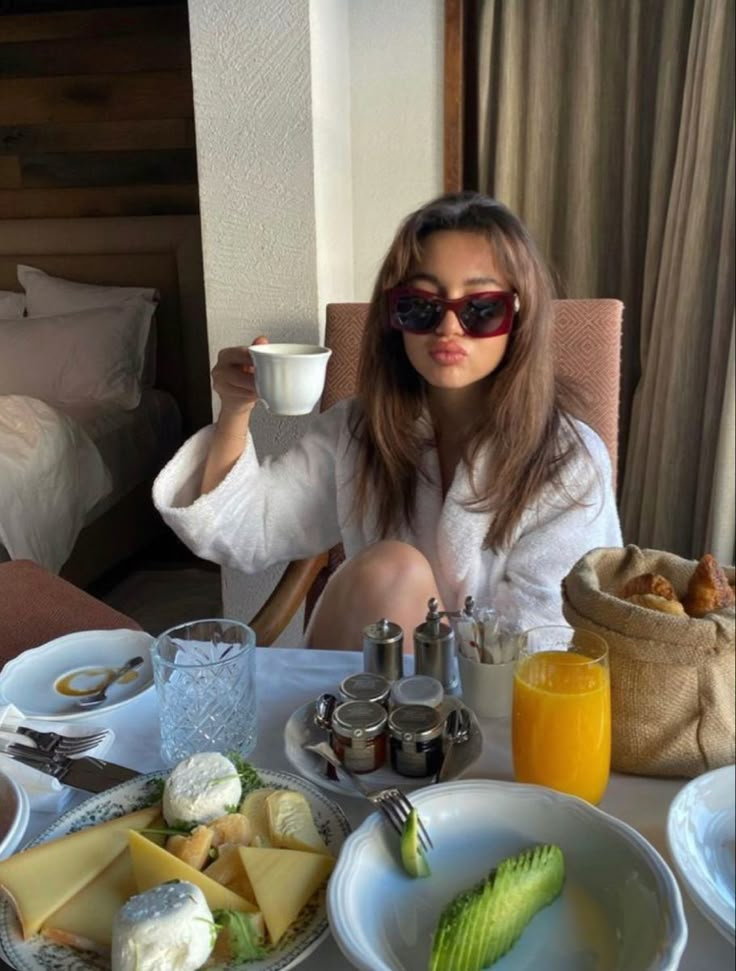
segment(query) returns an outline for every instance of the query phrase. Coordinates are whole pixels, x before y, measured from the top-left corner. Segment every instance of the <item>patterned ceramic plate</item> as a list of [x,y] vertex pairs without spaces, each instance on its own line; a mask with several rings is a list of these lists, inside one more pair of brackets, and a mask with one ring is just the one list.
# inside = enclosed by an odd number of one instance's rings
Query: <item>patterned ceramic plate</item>
[[[110,961],[95,954],[77,951],[51,943],[39,935],[23,942],[13,906],[4,898],[0,903],[0,942],[6,958],[19,971],[109,971]],[[28,846],[34,845],[133,811],[150,803],[158,791],[162,773],[155,773],[138,778],[92,797],[65,814]],[[275,949],[264,959],[242,963],[234,962],[208,966],[209,970],[219,969],[231,971],[286,971],[296,966],[310,954],[328,933],[324,889],[314,897]],[[308,799],[317,828],[323,839],[336,856],[350,830],[349,824],[341,809],[313,785],[288,773],[257,769],[266,786],[300,791]]]

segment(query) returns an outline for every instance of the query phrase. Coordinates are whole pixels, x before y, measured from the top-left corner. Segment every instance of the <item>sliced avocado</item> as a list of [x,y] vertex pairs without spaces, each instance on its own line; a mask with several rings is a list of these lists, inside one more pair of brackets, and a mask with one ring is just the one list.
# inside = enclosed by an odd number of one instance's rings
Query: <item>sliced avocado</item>
[[419,841],[418,814],[416,809],[412,809],[406,822],[402,833],[400,846],[402,862],[405,870],[411,877],[427,877],[432,873]]
[[433,938],[430,971],[479,971],[489,967],[512,947],[534,915],[558,896],[564,883],[564,861],[561,849],[554,845],[542,845],[525,850],[517,856],[506,859],[480,883],[458,895],[442,912]]

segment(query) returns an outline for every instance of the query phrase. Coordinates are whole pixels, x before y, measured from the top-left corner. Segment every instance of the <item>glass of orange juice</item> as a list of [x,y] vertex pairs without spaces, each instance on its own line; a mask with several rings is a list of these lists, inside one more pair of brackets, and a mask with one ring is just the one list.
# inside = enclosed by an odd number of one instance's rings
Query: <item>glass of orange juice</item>
[[514,679],[512,718],[512,744],[515,778],[520,782],[540,784],[597,804],[605,792],[610,771],[611,735],[610,683],[607,644],[603,638],[591,632],[561,626],[532,628],[523,634]]

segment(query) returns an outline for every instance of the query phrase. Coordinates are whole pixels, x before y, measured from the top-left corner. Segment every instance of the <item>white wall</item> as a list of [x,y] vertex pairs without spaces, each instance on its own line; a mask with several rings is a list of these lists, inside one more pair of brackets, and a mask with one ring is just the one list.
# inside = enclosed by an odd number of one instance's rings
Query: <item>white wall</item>
[[[274,340],[320,340],[325,306],[331,300],[367,299],[377,267],[400,219],[413,207],[441,191],[442,47],[443,0],[189,0],[194,96],[210,356],[228,344],[247,343],[262,332]],[[272,589],[281,569],[250,577],[224,570],[223,587],[225,614],[248,621]],[[258,408],[254,414],[253,431],[259,452],[282,452],[301,434],[310,419],[274,419]],[[278,643],[296,643],[301,625],[298,618]]]
[[351,108],[355,300],[369,300],[376,273],[399,223],[410,211],[442,191],[443,29],[443,0],[349,0],[350,12]]

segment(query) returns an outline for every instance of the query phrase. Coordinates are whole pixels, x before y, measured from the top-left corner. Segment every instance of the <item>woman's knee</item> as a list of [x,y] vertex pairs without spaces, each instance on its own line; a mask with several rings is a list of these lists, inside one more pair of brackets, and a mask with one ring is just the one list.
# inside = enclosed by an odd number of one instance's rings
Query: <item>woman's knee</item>
[[418,550],[409,544],[395,540],[386,540],[377,542],[354,556],[343,568],[341,578],[355,590],[404,588],[408,586],[424,588],[434,588],[435,580],[432,568],[425,556]]
[[386,616],[408,632],[425,619],[428,599],[434,597],[440,600],[432,567],[422,553],[408,544],[397,541],[382,541],[367,548],[344,563],[328,583],[316,611],[311,627],[310,646],[321,648],[361,649],[363,628]]

